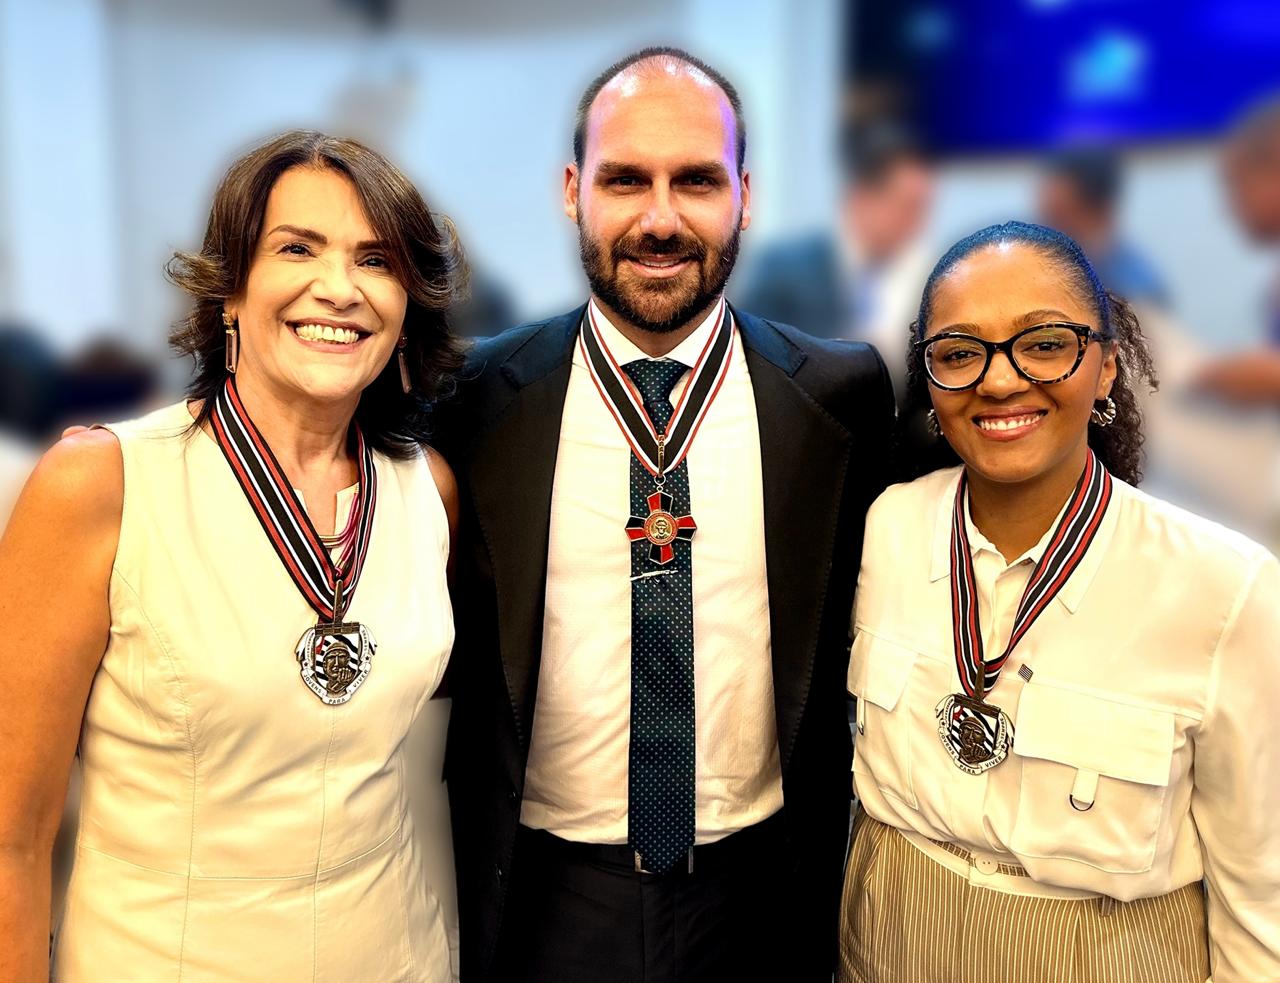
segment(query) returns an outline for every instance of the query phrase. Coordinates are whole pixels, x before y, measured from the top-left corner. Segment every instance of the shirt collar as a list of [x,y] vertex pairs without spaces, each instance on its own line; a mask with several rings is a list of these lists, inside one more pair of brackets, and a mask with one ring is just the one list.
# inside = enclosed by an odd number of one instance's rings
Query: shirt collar
[[[1090,547],[1073,573],[1056,597],[1072,614],[1077,610],[1095,576],[1109,545],[1130,490],[1126,483],[1112,476],[1113,495],[1109,507]],[[950,546],[952,510],[957,487],[964,467],[958,467],[944,486],[936,507],[930,581],[935,582],[950,575]],[[1028,559],[1034,564],[1040,561],[1062,514],[1061,510],[1040,541],[1018,558],[1018,563]],[[973,552],[986,549],[1000,555],[994,546],[975,526],[966,506],[966,529]]]
[[[697,363],[713,332],[718,327],[724,308],[722,296],[697,328],[671,351],[655,360],[665,359],[677,361],[691,367]],[[609,353],[619,366],[637,360],[654,358],[641,350],[612,324],[593,298],[589,307],[595,318],[603,342]]]

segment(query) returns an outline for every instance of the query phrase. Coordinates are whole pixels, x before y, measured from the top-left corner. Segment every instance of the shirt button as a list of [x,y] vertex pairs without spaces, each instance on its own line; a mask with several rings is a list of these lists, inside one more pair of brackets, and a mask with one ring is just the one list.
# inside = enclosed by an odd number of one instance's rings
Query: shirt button
[[988,876],[995,874],[999,866],[998,861],[987,855],[974,855],[974,865],[981,874]]

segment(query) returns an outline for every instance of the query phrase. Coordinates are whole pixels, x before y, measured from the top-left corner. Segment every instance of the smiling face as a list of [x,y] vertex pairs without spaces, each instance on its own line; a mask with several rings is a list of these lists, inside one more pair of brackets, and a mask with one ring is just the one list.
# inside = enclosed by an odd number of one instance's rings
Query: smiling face
[[[1086,461],[1089,415],[1095,402],[1108,396],[1116,371],[1114,345],[1090,341],[1077,371],[1066,380],[1052,384],[1031,383],[1017,373],[1004,354],[996,353],[985,376],[974,389],[952,393],[928,386],[940,427],[949,443],[967,465],[971,477],[1003,485],[1047,480],[1074,483]],[[946,331],[964,332],[991,341],[1002,341],[1030,326],[1051,321],[1071,321],[1099,329],[1097,313],[1064,272],[1061,263],[1025,243],[1000,244],[983,248],[960,261],[949,274],[938,281],[932,299],[926,337]]]
[[739,233],[749,225],[749,179],[737,169],[737,135],[733,111],[723,91],[699,71],[681,63],[641,64],[624,71],[602,89],[590,111],[581,173],[574,164],[566,169],[564,200],[566,214],[578,224],[583,264],[594,294],[608,312],[644,331],[663,333],[678,329],[709,308],[723,289],[736,257]]
[[264,388],[281,401],[355,406],[362,392],[385,367],[398,341],[407,311],[408,293],[393,274],[352,182],[336,170],[296,166],[282,173],[271,190],[244,290],[224,308],[239,322],[240,340],[238,379]]

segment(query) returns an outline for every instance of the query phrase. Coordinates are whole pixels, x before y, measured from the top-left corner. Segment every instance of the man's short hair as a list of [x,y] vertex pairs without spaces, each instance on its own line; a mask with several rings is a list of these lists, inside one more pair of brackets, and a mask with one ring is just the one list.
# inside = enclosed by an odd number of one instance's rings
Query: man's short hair
[[595,99],[606,85],[629,68],[642,62],[667,60],[689,66],[707,77],[721,89],[733,110],[737,141],[736,156],[739,173],[743,170],[746,147],[746,135],[741,101],[736,89],[725,76],[697,57],[680,48],[665,46],[652,46],[636,51],[611,65],[592,80],[583,93],[578,104],[573,135],[574,162],[581,169],[585,156],[586,134],[590,109]]
[[1123,187],[1123,168],[1117,152],[1101,147],[1075,147],[1058,151],[1047,158],[1044,169],[1047,174],[1066,180],[1089,206],[1099,209],[1110,209],[1116,205]]

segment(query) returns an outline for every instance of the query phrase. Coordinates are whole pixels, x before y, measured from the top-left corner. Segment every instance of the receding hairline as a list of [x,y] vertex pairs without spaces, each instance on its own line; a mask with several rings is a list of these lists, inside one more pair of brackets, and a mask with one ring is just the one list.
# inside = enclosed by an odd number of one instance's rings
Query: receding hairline
[[722,98],[733,108],[729,95],[720,84],[699,66],[672,53],[656,53],[644,57],[623,67],[605,82],[592,100],[591,108],[603,93],[621,88],[629,84],[633,78],[666,78],[674,80],[683,74],[702,87],[717,90]]
[[627,79],[663,77],[674,79],[682,75],[705,87],[717,89],[729,107],[733,118],[737,165],[740,173],[745,167],[746,133],[742,103],[735,86],[715,68],[684,49],[666,46],[643,48],[619,60],[595,77],[580,97],[576,112],[573,141],[575,163],[581,166],[584,160],[587,133],[591,114],[600,95],[607,90],[627,84]]

